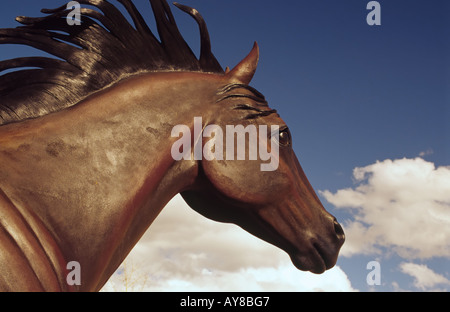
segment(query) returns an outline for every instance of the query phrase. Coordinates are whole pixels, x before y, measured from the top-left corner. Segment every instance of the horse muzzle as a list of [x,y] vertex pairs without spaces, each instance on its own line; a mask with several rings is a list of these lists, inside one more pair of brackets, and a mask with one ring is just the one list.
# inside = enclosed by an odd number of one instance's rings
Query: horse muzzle
[[339,252],[345,240],[345,235],[341,226],[333,216],[323,209],[322,205],[316,202],[317,209],[312,209],[316,212],[304,213],[304,209],[298,209],[298,202],[290,201],[284,206],[284,209],[269,209],[265,211],[260,211],[259,215],[265,225],[267,236],[257,235],[287,252],[293,263],[299,270],[308,271],[319,274],[331,268],[336,264]]
[[325,235],[325,237],[317,236],[308,240],[301,245],[303,245],[301,249],[293,248],[298,250],[289,250],[288,252],[294,265],[300,270],[306,271],[310,271],[313,273],[320,274],[327,270],[332,268],[337,262],[339,251],[345,240],[345,235],[341,226],[334,217],[333,219],[332,226],[333,229],[330,235]]

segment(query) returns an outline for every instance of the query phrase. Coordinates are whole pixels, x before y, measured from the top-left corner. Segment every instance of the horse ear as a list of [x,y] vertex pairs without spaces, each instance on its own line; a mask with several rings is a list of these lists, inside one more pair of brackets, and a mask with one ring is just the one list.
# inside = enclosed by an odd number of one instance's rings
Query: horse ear
[[259,59],[259,48],[257,43],[255,41],[253,48],[247,57],[240,62],[234,69],[227,73],[227,77],[231,80],[240,83],[248,85],[251,81],[256,71]]

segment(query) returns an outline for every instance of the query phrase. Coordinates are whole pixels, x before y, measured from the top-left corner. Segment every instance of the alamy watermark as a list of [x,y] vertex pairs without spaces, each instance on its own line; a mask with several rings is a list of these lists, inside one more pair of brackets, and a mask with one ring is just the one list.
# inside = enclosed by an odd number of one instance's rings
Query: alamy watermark
[[381,284],[381,266],[379,262],[377,261],[371,261],[367,263],[366,269],[371,271],[367,274],[366,281],[369,286],[380,286]]
[[67,18],[67,22],[69,26],[77,25],[81,25],[81,6],[79,2],[77,1],[70,1],[67,5],[67,10],[72,10],[68,13]]
[[[377,1],[370,1],[365,8],[370,11],[366,18],[367,24],[371,26],[377,25],[377,26],[381,25],[381,4]],[[67,16],[67,22],[69,26],[77,25],[81,25],[81,4],[77,1],[70,1],[67,5],[66,9],[70,11]]]
[[[185,125],[178,125],[174,127],[171,134],[173,138],[182,135],[180,139],[175,142],[172,147],[171,152],[173,159],[177,161],[194,159],[195,160],[224,160],[224,153],[226,160],[235,160],[235,145],[237,149],[237,155],[236,160],[246,160],[246,135],[248,135],[248,160],[259,160],[271,162],[261,164],[261,171],[274,171],[278,169],[279,161],[279,147],[277,142],[272,138],[277,138],[279,134],[279,127],[272,125],[269,134],[267,125],[260,125],[258,130],[254,124],[245,127],[241,125],[227,125],[225,131],[220,127],[216,125],[208,125],[203,129],[201,117],[194,117],[194,136],[195,140],[192,154],[191,141],[191,132],[189,127]],[[366,18],[367,24],[371,26],[377,25],[381,25],[381,4],[377,1],[370,1],[365,8],[370,11]],[[77,25],[81,25],[81,4],[77,1],[70,1],[66,7],[69,12],[67,16],[67,22],[69,26]],[[270,151],[267,150],[268,146],[268,136],[272,137]],[[211,138],[203,147],[203,138]],[[237,137],[237,144],[235,144],[234,138]]]
[[[268,163],[261,163],[260,167],[261,171],[274,171],[278,169],[279,163],[279,146],[277,140],[280,132],[278,125],[272,125],[269,130],[267,125],[259,125],[259,129],[254,125],[226,125],[225,130],[221,127],[217,125],[210,125],[203,127],[202,117],[194,117],[194,140],[193,144],[190,126],[185,125],[177,125],[172,128],[171,136],[180,138],[172,145],[171,154],[174,160],[178,161],[185,160],[206,160],[210,161],[215,160],[255,160],[268,161]],[[209,139],[203,146],[203,138],[209,138]],[[268,143],[270,136],[270,152]]]
[[377,1],[371,1],[367,4],[366,8],[367,10],[371,10],[368,14],[366,18],[367,24],[370,26],[375,26],[373,25],[380,26],[381,24],[381,6],[379,2]]
[[[366,281],[369,286],[381,286],[381,264],[377,261],[371,261],[366,264],[366,269],[371,271],[366,275]],[[68,272],[66,279],[67,284],[71,286],[81,286],[81,266],[79,262],[76,261],[72,261],[67,264],[66,268]]]
[[76,261],[72,261],[67,264],[66,268],[69,272],[66,277],[66,281],[69,286],[80,286],[81,284],[81,266],[79,262]]

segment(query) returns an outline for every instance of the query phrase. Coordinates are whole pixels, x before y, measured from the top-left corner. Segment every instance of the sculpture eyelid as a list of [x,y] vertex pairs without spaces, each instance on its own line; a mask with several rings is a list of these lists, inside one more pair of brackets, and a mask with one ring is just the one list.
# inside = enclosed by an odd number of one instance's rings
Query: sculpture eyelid
[[282,132],[288,131],[289,133],[289,129],[288,126],[284,125],[283,126],[279,126],[278,131],[273,131],[269,133],[270,137],[273,137],[274,135],[278,135]]

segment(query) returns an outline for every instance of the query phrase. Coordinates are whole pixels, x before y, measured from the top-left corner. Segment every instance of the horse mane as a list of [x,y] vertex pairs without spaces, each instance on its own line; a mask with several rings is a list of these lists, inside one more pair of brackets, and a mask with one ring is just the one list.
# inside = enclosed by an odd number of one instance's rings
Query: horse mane
[[156,38],[140,13],[131,0],[117,0],[123,5],[133,21],[134,27],[130,24],[117,7],[105,0],[78,0],[80,4],[94,6],[99,10],[81,7],[81,25],[68,25],[67,16],[72,10],[65,5],[55,9],[41,9],[46,17],[34,18],[20,16],[15,19],[24,26],[7,29],[0,29],[0,44],[23,44],[46,52],[56,57],[24,57],[0,61],[0,73],[12,69],[19,70],[6,72],[0,76],[0,125],[38,117],[73,106],[91,94],[129,76],[145,72],[168,71],[194,71],[216,73],[225,73],[211,51],[210,37],[205,23],[201,15],[195,9],[175,3],[176,7],[191,15],[199,24],[201,40],[201,51],[199,60],[183,38],[179,31],[169,6],[165,0],[150,0],[155,19],[160,40]]

